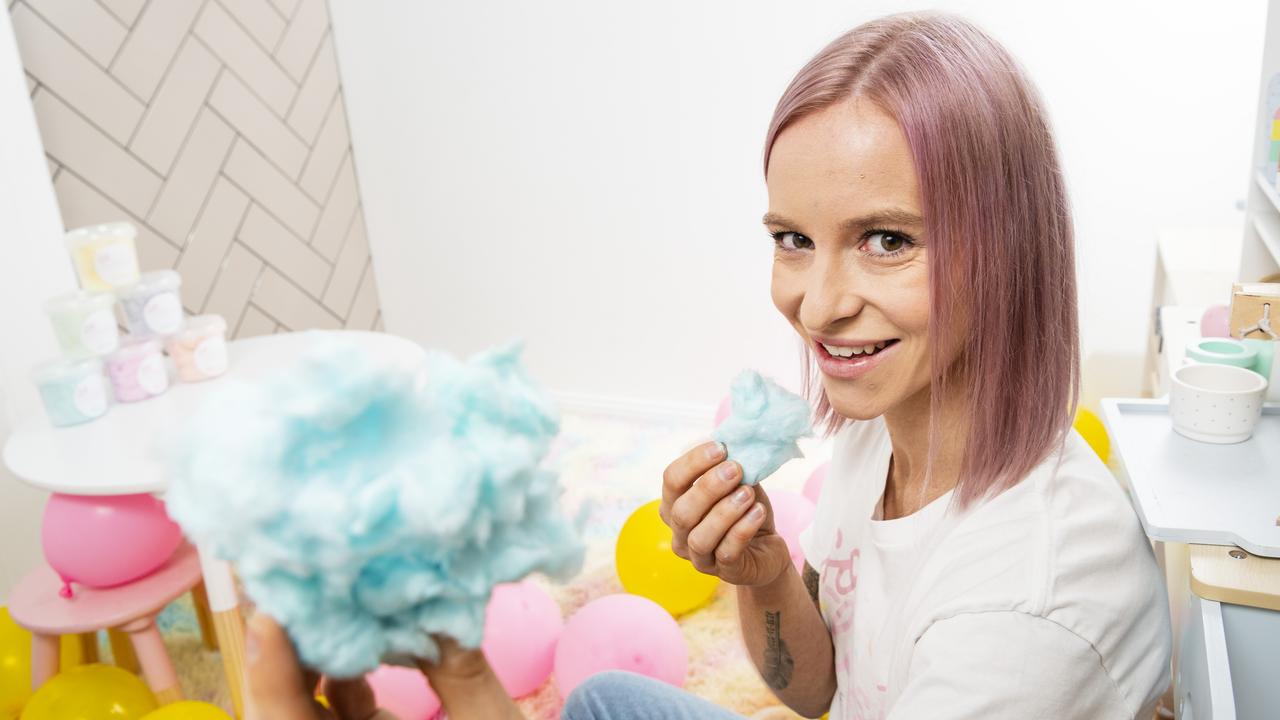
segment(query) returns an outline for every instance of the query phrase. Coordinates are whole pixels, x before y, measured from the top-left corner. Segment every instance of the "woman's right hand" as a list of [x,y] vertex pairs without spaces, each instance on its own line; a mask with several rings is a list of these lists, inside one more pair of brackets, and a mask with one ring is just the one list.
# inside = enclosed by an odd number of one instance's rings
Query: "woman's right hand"
[[766,495],[760,487],[740,485],[742,471],[738,463],[727,459],[724,446],[717,442],[707,442],[694,448],[672,462],[664,472],[660,516],[673,532],[672,549],[678,555],[691,561],[696,569],[736,585],[756,586],[769,584],[782,575],[791,562],[786,542],[775,530],[772,510]]

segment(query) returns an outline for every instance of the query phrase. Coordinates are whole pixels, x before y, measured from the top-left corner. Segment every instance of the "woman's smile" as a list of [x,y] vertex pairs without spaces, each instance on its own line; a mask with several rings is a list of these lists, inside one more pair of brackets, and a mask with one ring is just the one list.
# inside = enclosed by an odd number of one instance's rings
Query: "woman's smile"
[[895,338],[883,340],[847,340],[814,337],[813,341],[814,351],[820,370],[830,378],[850,380],[856,379],[870,372],[884,362],[891,362],[899,340]]
[[818,360],[818,367],[826,377],[845,380],[857,379],[886,363],[892,363],[898,341],[894,340],[865,342],[861,341],[848,342],[842,341],[814,341],[814,354]]

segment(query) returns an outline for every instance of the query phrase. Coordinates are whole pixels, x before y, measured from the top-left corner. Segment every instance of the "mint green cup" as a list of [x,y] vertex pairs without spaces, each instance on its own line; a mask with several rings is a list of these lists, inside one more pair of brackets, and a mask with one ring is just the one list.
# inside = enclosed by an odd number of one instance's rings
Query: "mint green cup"
[[1257,351],[1238,340],[1230,338],[1203,338],[1189,342],[1185,351],[1186,358],[1204,364],[1217,364],[1238,367],[1252,370],[1257,358]]

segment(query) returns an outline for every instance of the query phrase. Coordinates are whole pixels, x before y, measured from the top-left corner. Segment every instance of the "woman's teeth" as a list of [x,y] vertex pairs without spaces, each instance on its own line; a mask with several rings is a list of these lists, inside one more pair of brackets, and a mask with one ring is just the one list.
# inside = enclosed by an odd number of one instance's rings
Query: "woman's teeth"
[[828,345],[824,343],[822,345],[827,352],[834,357],[851,357],[857,355],[872,354],[886,346],[887,341],[882,341],[874,344],[860,347]]

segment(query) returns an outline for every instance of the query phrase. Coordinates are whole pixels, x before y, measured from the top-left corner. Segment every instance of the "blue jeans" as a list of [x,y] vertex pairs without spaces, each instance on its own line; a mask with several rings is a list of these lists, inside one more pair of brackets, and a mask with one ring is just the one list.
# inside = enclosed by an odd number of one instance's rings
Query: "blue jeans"
[[561,720],[743,720],[743,717],[663,682],[636,674],[618,671],[609,671],[592,676],[577,687],[568,698],[562,712]]

